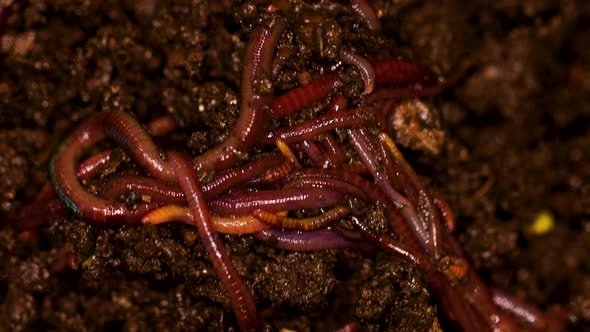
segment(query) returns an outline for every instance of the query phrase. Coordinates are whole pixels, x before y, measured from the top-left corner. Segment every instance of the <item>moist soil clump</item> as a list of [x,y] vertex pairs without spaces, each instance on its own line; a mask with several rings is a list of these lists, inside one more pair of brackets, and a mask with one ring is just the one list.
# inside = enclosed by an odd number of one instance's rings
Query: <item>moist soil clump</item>
[[[371,33],[351,15],[348,1],[311,2],[290,0],[289,28],[277,46],[281,63],[274,84],[275,93],[287,92],[304,79],[331,71],[341,45],[353,46],[361,55],[385,52],[430,65],[444,77],[452,75],[467,60],[472,66],[454,86],[437,97],[421,99],[445,131],[439,149],[424,148],[424,144],[407,144],[402,151],[426,185],[448,201],[456,217],[456,234],[475,267],[487,283],[549,312],[557,305],[570,307],[568,330],[590,330],[590,158],[590,107],[590,27],[590,6],[583,1],[470,1],[417,2],[411,1],[377,1],[384,34]],[[48,177],[48,163],[63,139],[80,121],[101,110],[131,111],[143,124],[163,113],[171,116],[180,128],[157,143],[180,148],[197,155],[224,139],[239,113],[239,90],[242,57],[251,29],[271,18],[257,1],[90,1],[35,0],[12,3],[10,16],[0,13],[0,216],[4,220],[35,199]],[[179,224],[101,228],[91,226],[73,214],[65,218],[50,218],[33,230],[22,232],[3,226],[0,233],[0,331],[59,331],[102,330],[139,331],[196,330],[238,330],[228,300],[194,228]],[[364,254],[351,249],[304,253],[276,250],[249,236],[222,236],[236,268],[255,297],[259,311],[271,330],[330,331],[356,320],[364,331],[451,331],[455,328],[444,318],[416,269],[384,253]],[[343,94],[359,98],[365,86],[355,68],[342,72]],[[314,116],[324,105],[317,105],[281,121],[291,125]],[[379,207],[369,216],[371,227],[380,228]],[[129,160],[123,155],[113,169],[132,169]],[[131,193],[120,199],[131,207],[139,199]],[[263,80],[255,88],[266,89]]]

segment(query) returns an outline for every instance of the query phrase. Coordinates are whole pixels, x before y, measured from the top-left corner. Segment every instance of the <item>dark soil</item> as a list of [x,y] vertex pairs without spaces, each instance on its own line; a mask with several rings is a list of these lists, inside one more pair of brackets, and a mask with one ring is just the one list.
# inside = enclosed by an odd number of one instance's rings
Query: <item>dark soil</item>
[[[440,96],[424,100],[431,108],[440,110],[447,138],[439,155],[406,149],[404,153],[426,184],[446,199],[456,215],[458,237],[480,274],[490,284],[548,311],[555,305],[568,305],[571,310],[569,330],[590,330],[590,32],[590,6],[584,0],[552,1],[377,1],[383,13],[384,36],[371,34],[350,14],[347,1],[327,1],[316,7],[293,0],[296,5],[280,48],[287,60],[276,85],[283,92],[297,85],[297,74],[306,71],[313,76],[329,70],[335,55],[329,45],[344,44],[366,54],[385,50],[432,66],[447,77],[467,58],[474,64],[461,81]],[[4,219],[34,199],[48,178],[48,161],[63,138],[79,121],[104,108],[131,111],[145,123],[160,114],[171,114],[181,128],[161,144],[180,145],[195,155],[223,138],[237,115],[241,57],[251,28],[269,18],[252,2],[180,0],[160,4],[152,0],[83,1],[32,0],[15,3],[0,42],[0,216]],[[0,229],[0,331],[64,331],[237,330],[230,305],[194,229],[179,224],[95,229],[74,216],[64,219],[50,217],[46,226],[23,234],[8,228]],[[254,294],[263,317],[275,330],[330,331],[356,319],[366,331],[435,331],[440,320],[444,330],[452,330],[436,307],[420,275],[411,267],[386,254],[366,255],[350,250],[309,253],[283,252],[258,243],[250,236],[224,236],[225,243],[238,270]],[[529,230],[541,211],[553,215],[554,226],[542,234]],[[351,74],[348,94],[359,93],[360,77]],[[75,270],[67,263],[73,255]]]

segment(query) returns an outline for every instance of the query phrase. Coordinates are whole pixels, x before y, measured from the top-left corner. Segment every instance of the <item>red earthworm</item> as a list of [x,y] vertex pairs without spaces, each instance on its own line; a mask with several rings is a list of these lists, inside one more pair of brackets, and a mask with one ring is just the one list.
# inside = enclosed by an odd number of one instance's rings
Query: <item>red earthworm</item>
[[499,289],[491,289],[493,301],[497,306],[510,313],[522,321],[531,324],[538,324],[543,318],[543,314],[537,309],[511,296],[507,293]]
[[177,184],[167,183],[157,179],[145,176],[129,175],[123,175],[108,179],[99,189],[99,196],[100,196],[111,201],[116,201],[120,196],[122,194],[128,191],[134,191],[139,193],[142,195],[150,197],[150,201],[159,201],[169,203],[175,203],[180,204],[185,202],[186,200],[184,193]]
[[319,188],[335,190],[347,195],[351,195],[367,202],[379,201],[376,199],[381,199],[382,193],[367,181],[350,173],[346,176],[340,176],[331,169],[319,170],[321,169],[306,169],[304,173],[298,173],[294,179],[286,184],[285,183],[285,188]]
[[280,96],[275,98],[270,116],[274,119],[283,118],[307,106],[321,101],[327,98],[330,94],[334,92],[338,85],[338,72],[333,72],[319,77],[308,84],[300,86]]
[[350,173],[342,169],[304,169],[292,175],[292,180],[285,185],[285,188],[317,188],[332,189],[340,192],[343,194],[356,197],[364,201],[368,204],[379,202],[383,203],[387,208],[385,212],[387,218],[393,230],[411,246],[415,248],[421,248],[421,246],[412,232],[406,224],[404,218],[397,210],[393,203],[386,199],[386,195],[382,191],[366,180],[356,174]]
[[350,163],[342,165],[336,168],[341,169],[343,168],[347,170],[346,171],[351,173],[363,175],[369,175],[370,173],[365,165],[360,161],[353,161]]
[[321,141],[328,158],[332,167],[337,167],[342,165],[346,162],[347,158],[346,153],[341,146],[329,132],[321,136]]
[[380,160],[375,153],[375,147],[373,146],[364,129],[349,129],[349,133],[353,147],[361,159],[367,167],[387,197],[408,221],[414,234],[424,249],[429,248],[429,236],[422,221],[417,215],[414,206],[404,197],[393,188],[386,174],[382,168]]
[[344,206],[338,205],[327,211],[317,216],[305,218],[290,218],[286,216],[282,216],[274,213],[258,209],[253,211],[253,216],[264,223],[288,229],[294,229],[308,231],[316,230],[328,227],[346,216],[350,213],[350,209]]
[[[127,191],[135,191],[143,195],[150,196],[152,200],[162,201],[168,203],[182,203],[186,201],[183,191],[175,184],[164,182],[160,180],[143,176],[131,175],[124,175],[108,179],[99,189],[99,195],[104,198],[112,200],[117,200],[121,194]],[[245,182],[250,178],[263,172],[276,164],[278,154],[271,154],[236,168],[222,172],[211,181],[203,186],[201,189],[206,199],[210,199],[227,190],[241,183]]]
[[435,83],[437,79],[437,75],[428,66],[408,61],[397,59],[393,59],[377,63],[374,67],[376,83],[380,85],[389,84],[407,84],[419,82],[422,82],[428,85]]
[[111,149],[108,149],[90,157],[82,161],[78,166],[77,170],[77,174],[78,179],[83,180],[91,178],[98,174],[100,171],[102,166],[106,165],[111,159],[111,153],[115,150]]
[[337,94],[331,99],[329,104],[327,108],[327,112],[330,113],[335,113],[343,110],[347,108],[347,99],[341,94]]
[[156,147],[140,125],[128,114],[116,111],[98,113],[77,128],[66,140],[52,159],[50,166],[51,179],[57,194],[66,204],[73,211],[89,219],[91,223],[98,224],[115,223],[127,223],[137,221],[136,214],[140,211],[131,211],[118,202],[110,202],[95,196],[85,190],[77,178],[76,163],[87,149],[102,139],[107,135],[119,142],[134,159],[137,163],[147,169],[151,175],[168,180],[174,179],[174,175],[169,166],[159,157]]
[[314,142],[310,140],[305,140],[294,144],[294,149],[304,154],[308,157],[310,162],[313,167],[324,168],[328,165],[329,161],[325,158],[323,150]]
[[254,210],[259,209],[275,212],[289,210],[306,209],[328,207],[333,206],[341,201],[345,196],[335,190],[310,188],[309,190],[301,191],[300,189],[286,188],[287,189],[269,190],[263,190],[245,193],[231,193],[217,198],[209,202],[210,209],[216,214],[224,216],[238,216],[251,215]]
[[160,179],[171,182],[176,182],[175,176],[167,162],[161,158],[159,149],[154,143],[152,139],[140,124],[132,117],[128,113],[117,111],[105,112],[104,120],[102,125],[104,132],[123,146],[123,150],[138,164],[149,174]]
[[173,131],[177,128],[177,124],[171,117],[167,115],[163,115],[154,119],[150,121],[146,127],[147,132],[152,136],[162,137],[167,135]]
[[433,201],[436,206],[441,214],[448,232],[452,233],[455,229],[456,224],[455,223],[454,215],[451,209],[447,203],[436,193],[432,193]]
[[253,234],[257,239],[262,241],[275,248],[293,251],[316,251],[343,248],[352,248],[370,252],[375,251],[373,246],[363,241],[352,241],[345,238],[339,234],[330,230],[319,230],[306,232],[296,231],[291,231],[276,229],[267,229]]
[[[443,230],[438,211],[435,206],[431,197],[422,184],[417,175],[399,151],[391,138],[386,133],[380,133],[380,146],[383,159],[388,162],[393,161],[393,165],[385,165],[386,169],[389,169],[392,177],[397,175],[400,178],[405,180],[403,188],[410,188],[406,191],[411,195],[406,194],[410,200],[420,213],[425,224],[429,225],[430,231],[430,251],[436,259],[440,258],[440,248],[442,241],[442,232]],[[391,160],[387,154],[388,150],[394,158]]]
[[277,153],[272,153],[259,158],[244,165],[221,172],[212,180],[206,184],[204,184],[202,189],[205,194],[206,198],[211,198],[216,196],[241,183],[244,183],[256,178],[276,165],[277,161],[283,157]]
[[333,114],[326,114],[290,127],[280,129],[273,133],[268,134],[262,141],[262,144],[273,144],[278,137],[289,144],[312,139],[318,135],[337,128],[353,128],[367,125],[371,120],[372,113],[364,108],[359,108],[354,110],[340,112]]
[[496,305],[522,322],[532,325],[532,331],[560,331],[564,330],[564,326],[568,319],[568,310],[559,310],[548,317],[536,308],[524,302],[502,290],[493,288],[491,290],[493,301]]
[[351,217],[353,224],[370,243],[405,261],[415,265],[423,274],[426,278],[430,289],[437,297],[446,313],[453,315],[451,318],[458,321],[465,330],[466,326],[468,331],[485,331],[488,327],[485,322],[481,320],[481,317],[475,318],[473,313],[470,308],[465,305],[458,292],[451,284],[444,274],[436,270],[428,258],[418,250],[392,238],[386,235],[377,236],[370,231],[367,226],[355,217]]
[[[271,226],[263,223],[253,216],[246,216],[233,218],[223,217],[212,215],[211,219],[215,230],[220,233],[237,235],[254,233],[268,228]],[[176,221],[195,226],[195,221],[189,207],[174,205],[165,205],[149,212],[142,217],[142,223],[158,224]]]
[[377,13],[375,9],[367,0],[351,0],[351,6],[352,10],[357,17],[371,30],[381,30],[381,22]]
[[399,241],[397,241],[390,237],[385,235],[378,236],[372,233],[367,226],[356,217],[352,216],[351,219],[353,224],[360,232],[367,239],[373,244],[387,251],[406,262],[414,265],[421,269],[421,271],[434,271],[434,268],[427,257],[423,255],[420,251]]
[[355,53],[348,49],[343,46],[340,50],[339,56],[340,60],[347,64],[355,66],[358,70],[364,82],[365,87],[364,94],[366,95],[370,94],[373,90],[375,85],[375,80],[376,76],[375,71],[372,64],[364,57],[360,55]]
[[280,37],[286,26],[285,20],[277,14],[273,26],[269,29],[265,27],[258,27],[254,29],[246,50],[243,67],[241,86],[241,99],[240,114],[229,135],[224,141],[201,155],[194,158],[193,162],[196,172],[225,169],[232,166],[240,155],[247,153],[258,141],[263,134],[269,118],[267,113],[272,105],[271,96],[267,96],[256,93],[253,85],[255,80],[262,78],[271,78],[272,56]]
[[182,154],[171,150],[168,154],[170,159],[170,163],[178,179],[179,184],[184,192],[189,206],[193,216],[201,239],[205,247],[211,261],[227,293],[239,326],[242,331],[254,331],[259,329],[261,324],[256,310],[256,306],[251,293],[240,277],[227,253],[224,245],[214,228],[201,187],[195,174],[190,160]]
[[291,161],[285,161],[278,166],[267,171],[260,177],[255,179],[252,181],[248,181],[248,184],[269,184],[274,183],[280,180],[288,175],[298,167]]

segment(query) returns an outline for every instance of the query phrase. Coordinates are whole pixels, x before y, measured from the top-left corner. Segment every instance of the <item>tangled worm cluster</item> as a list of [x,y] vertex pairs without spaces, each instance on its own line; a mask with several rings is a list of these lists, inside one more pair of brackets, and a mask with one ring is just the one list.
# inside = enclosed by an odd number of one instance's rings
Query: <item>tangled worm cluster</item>
[[[61,145],[50,164],[51,184],[44,188],[37,202],[19,212],[9,223],[21,228],[35,228],[47,212],[54,216],[75,213],[91,224],[101,226],[156,224],[178,221],[195,226],[230,300],[237,322],[243,331],[258,330],[263,326],[251,293],[239,276],[218,234],[250,234],[274,247],[286,250],[313,251],[338,248],[356,248],[370,252],[380,249],[416,266],[423,275],[446,315],[467,331],[509,331],[558,329],[560,321],[548,317],[502,293],[490,290],[475,273],[452,234],[454,223],[451,211],[444,201],[427,190],[390,138],[392,102],[439,93],[449,83],[440,83],[430,67],[398,59],[375,60],[341,45],[337,54],[342,66],[280,96],[258,86],[272,76],[276,48],[288,25],[282,13],[285,9],[278,3],[267,3],[267,11],[272,14],[271,23],[253,28],[243,62],[239,118],[224,141],[192,159],[184,152],[176,150],[161,151],[152,138],[168,134],[175,126],[168,117],[160,118],[147,125],[147,130],[130,114],[120,111],[107,111],[96,114],[78,127]],[[95,193],[84,187],[84,181],[94,177],[116,157],[112,149],[80,161],[91,148],[107,137],[115,142],[133,160],[140,174],[117,174],[104,181]],[[356,68],[365,85],[361,100],[348,100],[341,92],[343,70],[347,65]],[[327,101],[323,114],[297,124],[269,130],[271,123],[284,118],[310,105]],[[367,2],[352,0],[351,11],[371,30],[379,30],[381,25],[377,14]],[[384,231],[373,230],[362,218],[368,207],[382,206],[389,228]],[[142,201],[130,207],[116,199],[127,191],[140,193]],[[296,219],[292,210],[319,209],[322,213]],[[342,329],[352,330],[358,327],[352,322]],[[347,228],[341,223],[345,218],[354,229]],[[213,179],[204,183],[200,179],[206,176]]]

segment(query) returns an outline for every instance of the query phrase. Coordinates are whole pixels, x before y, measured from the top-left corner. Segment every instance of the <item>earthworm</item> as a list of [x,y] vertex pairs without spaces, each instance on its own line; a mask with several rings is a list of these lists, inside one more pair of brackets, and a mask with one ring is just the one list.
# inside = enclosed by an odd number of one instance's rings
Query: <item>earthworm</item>
[[275,15],[274,25],[269,29],[265,27],[258,27],[254,29],[246,50],[243,67],[241,86],[241,99],[240,114],[229,135],[223,142],[193,159],[193,163],[196,171],[201,172],[224,169],[231,167],[239,156],[248,152],[258,141],[264,131],[269,118],[267,112],[272,105],[271,96],[261,95],[256,92],[253,85],[255,80],[261,77],[271,78],[272,56],[280,37],[286,26],[285,20],[280,15]]
[[342,147],[329,132],[321,136],[321,141],[328,158],[332,167],[337,167],[342,165],[347,161],[346,153]]
[[[211,219],[215,230],[220,233],[237,235],[254,233],[266,229],[271,226],[263,223],[253,216],[246,216],[233,218],[211,215]],[[191,210],[187,207],[175,205],[165,205],[149,212],[142,217],[142,223],[158,224],[176,221],[179,222],[194,226],[195,222]]]
[[370,140],[367,135],[364,129],[348,129],[353,147],[363,162],[367,167],[387,197],[408,221],[410,226],[416,237],[424,248],[427,249],[428,245],[429,236],[422,221],[418,217],[414,208],[408,200],[397,192],[391,185],[384,171],[380,162],[380,158],[377,158]]
[[167,135],[176,129],[177,125],[173,119],[169,115],[165,115],[156,118],[150,121],[146,127],[147,132],[152,136],[162,137]]
[[385,213],[388,221],[395,233],[410,245],[416,248],[421,248],[421,245],[405,222],[404,217],[398,212],[393,203],[386,199],[384,193],[369,182],[356,174],[350,173],[341,169],[304,169],[294,174],[291,181],[286,184],[284,188],[317,188],[332,189],[340,192],[343,194],[356,197],[364,201],[368,204],[372,204],[376,202],[381,202],[386,206]]
[[319,77],[308,84],[300,86],[280,96],[275,98],[271,112],[271,118],[276,119],[285,117],[305,107],[314,103],[319,102],[327,98],[330,94],[334,92],[338,85],[338,72],[333,72]]
[[66,139],[52,159],[50,165],[51,180],[58,195],[71,210],[89,219],[92,224],[108,224],[126,223],[138,221],[137,215],[140,211],[131,211],[118,202],[110,202],[95,196],[85,190],[78,180],[77,174],[76,163],[87,149],[102,139],[107,135],[119,142],[134,159],[137,163],[147,169],[151,175],[164,179],[174,179],[173,173],[167,164],[158,156],[157,149],[147,134],[137,122],[128,114],[116,111],[98,113],[81,125]]
[[422,217],[424,223],[429,226],[430,244],[430,249],[435,259],[440,259],[440,248],[442,241],[442,234],[443,228],[440,220],[438,211],[430,196],[422,184],[417,175],[399,151],[391,138],[384,132],[379,135],[382,155],[384,160],[391,161],[387,153],[387,149],[392,154],[393,160],[397,167],[391,170],[391,174],[396,174],[400,177],[409,181],[402,188],[412,188],[408,192],[412,193],[412,196],[408,196],[409,199],[417,209]]
[[175,176],[167,162],[161,158],[159,149],[154,143],[152,139],[142,126],[137,120],[127,113],[119,111],[111,111],[105,113],[104,119],[102,125],[106,134],[123,146],[123,150],[138,164],[149,174],[160,179],[171,182],[176,182]]
[[110,160],[113,149],[108,149],[92,156],[82,161],[78,166],[77,170],[77,174],[78,179],[82,180],[92,178],[100,172],[102,166],[106,165]]
[[499,307],[508,312],[512,314],[520,320],[528,323],[533,324],[538,323],[541,319],[542,315],[537,309],[527,305],[519,301],[513,297],[502,291],[498,289],[492,289],[492,294],[494,303]]
[[294,144],[294,149],[304,154],[308,157],[312,167],[319,168],[323,168],[328,165],[329,161],[325,156],[323,151],[319,145],[314,142],[310,140],[305,140]]
[[276,166],[277,161],[282,159],[281,155],[277,153],[271,153],[267,155],[256,159],[241,166],[220,172],[213,180],[203,185],[203,191],[205,194],[206,198],[211,198],[234,187],[240,183],[244,183],[256,178]]
[[186,199],[182,190],[175,184],[167,183],[157,179],[143,176],[125,175],[108,179],[99,189],[99,195],[102,197],[111,201],[116,201],[124,192],[131,191],[135,191],[145,196],[149,196],[151,200],[179,204],[186,202]]
[[437,207],[445,223],[448,232],[453,233],[456,226],[453,212],[449,206],[437,193],[433,193],[433,202]]
[[351,111],[344,111],[333,114],[328,114],[317,117],[289,127],[280,129],[273,133],[268,134],[262,141],[262,144],[273,144],[278,137],[287,143],[294,143],[312,139],[321,134],[337,128],[354,128],[367,125],[370,121],[372,113],[363,108],[359,108]]
[[[150,196],[152,200],[178,204],[185,202],[184,192],[175,184],[167,183],[157,179],[143,176],[129,175],[124,175],[108,179],[99,189],[99,194],[104,198],[112,200],[117,200],[121,194],[127,191],[135,191],[143,195]],[[279,154],[272,154],[257,159],[242,166],[222,172],[211,181],[203,186],[201,189],[206,199],[210,199],[227,190],[263,172],[276,164],[277,158],[281,158]]]
[[306,232],[296,231],[291,231],[276,229],[267,229],[260,232],[254,233],[255,237],[273,247],[284,250],[297,251],[316,251],[343,248],[352,248],[362,250],[368,252],[374,252],[374,247],[366,242],[360,241],[352,241],[345,238],[337,233],[330,230],[319,230]]
[[418,250],[394,239],[386,235],[376,235],[370,231],[368,227],[356,217],[351,217],[354,227],[372,244],[407,262],[415,265],[423,273],[427,280],[429,287],[436,296],[444,308],[446,313],[450,314],[452,319],[457,320],[463,328],[469,328],[468,331],[485,331],[488,327],[487,322],[483,320],[471,310],[459,296],[460,292],[454,289],[454,288],[444,274],[436,270],[428,258]]
[[397,59],[392,59],[382,62],[376,63],[374,67],[376,83],[381,85],[386,84],[407,84],[419,82],[422,82],[429,85],[437,81],[437,75],[427,66],[408,61]]
[[291,210],[317,208],[334,206],[344,198],[345,196],[335,190],[310,188],[309,190],[303,191],[293,188],[285,188],[287,189],[269,190],[263,190],[245,193],[230,193],[217,198],[209,202],[210,209],[216,214],[224,216],[238,216],[251,215],[254,210],[261,209],[272,212]]
[[401,242],[397,241],[390,237],[384,235],[378,236],[372,233],[366,225],[356,217],[352,216],[351,219],[354,226],[359,230],[361,234],[373,244],[387,251],[406,262],[417,266],[420,268],[424,268],[429,271],[434,269],[431,265],[429,260],[419,251],[412,247],[408,246]]
[[285,184],[285,188],[319,188],[335,190],[347,195],[351,195],[367,202],[371,202],[381,198],[382,193],[367,181],[355,175],[350,174],[345,177],[340,176],[331,169],[311,169],[307,170],[302,170],[306,173],[300,173],[296,175],[295,179]]
[[348,49],[343,46],[340,50],[339,57],[344,63],[355,66],[359,71],[362,78],[364,82],[365,87],[364,94],[367,95],[373,91],[375,84],[376,75],[373,66],[367,59],[360,55],[355,53]]
[[287,176],[294,170],[298,168],[293,162],[288,160],[273,168],[267,171],[259,177],[253,179],[248,181],[248,185],[265,184],[269,184],[274,183]]
[[225,247],[214,228],[201,187],[195,174],[190,160],[183,155],[175,151],[168,152],[171,166],[178,178],[178,182],[184,193],[196,224],[201,239],[205,247],[211,261],[227,293],[239,326],[242,331],[254,331],[259,329],[261,324],[256,310],[256,306],[251,293],[244,283],[239,275],[226,251]]
[[262,222],[266,224],[277,226],[282,228],[309,231],[325,228],[333,224],[350,213],[350,209],[344,206],[338,205],[326,212],[313,217],[303,218],[290,218],[286,216],[282,216],[274,213],[258,209],[253,211],[253,216]]
[[367,0],[351,0],[351,6],[352,10],[357,17],[371,30],[375,31],[377,30],[381,30],[381,22],[377,13],[375,9]]

